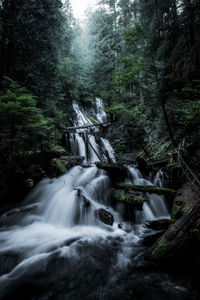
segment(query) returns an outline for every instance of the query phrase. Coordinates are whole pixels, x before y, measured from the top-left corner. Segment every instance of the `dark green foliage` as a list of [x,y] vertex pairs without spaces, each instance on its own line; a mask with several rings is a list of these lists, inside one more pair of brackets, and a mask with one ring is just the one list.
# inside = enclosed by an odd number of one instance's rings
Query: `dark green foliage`
[[70,35],[66,38],[65,28],[67,20],[65,14],[61,11],[62,3],[60,0],[52,1],[47,0],[43,1],[39,0],[24,1],[4,0],[2,3],[2,8],[1,17],[2,25],[1,46],[0,50],[1,58],[1,76],[9,76],[16,79],[36,94],[44,97],[54,95],[59,90],[59,86],[56,81],[57,77],[57,65],[65,50],[69,51],[69,49],[63,49],[64,43],[69,46]]
[[107,110],[114,119],[119,121],[119,127],[125,140],[128,136],[134,139],[135,134],[142,138],[141,144],[153,138],[161,136],[168,131],[172,144],[176,146],[177,142],[172,131],[184,131],[185,125],[188,131],[199,125],[199,92],[198,81],[200,77],[199,69],[200,53],[200,47],[199,32],[200,18],[199,1],[178,1],[174,0],[160,1],[149,0],[127,1],[106,1],[99,1],[99,7],[90,17],[90,44],[93,50],[91,69],[91,81],[97,92],[107,103]]
[[52,133],[52,120],[45,118],[42,113],[41,109],[36,107],[36,97],[28,93],[25,88],[20,87],[19,85],[9,78],[5,78],[3,91],[0,95],[0,123],[1,127],[0,138],[1,139],[0,148],[1,153],[5,153],[8,155],[10,155],[22,152],[36,150],[40,149],[46,145],[51,142]]

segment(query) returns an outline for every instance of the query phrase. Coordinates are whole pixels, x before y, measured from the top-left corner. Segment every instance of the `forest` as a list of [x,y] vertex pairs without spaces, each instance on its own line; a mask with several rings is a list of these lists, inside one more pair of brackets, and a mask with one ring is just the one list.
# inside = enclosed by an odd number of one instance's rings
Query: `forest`
[[[200,292],[198,282],[200,239],[200,0],[96,0],[96,6],[87,9],[84,20],[74,18],[71,0],[0,0],[0,226],[0,265],[0,299],[13,299],[13,294],[25,299],[88,299],[132,299],[136,300],[157,299],[199,299]],[[22,218],[20,208],[28,207],[33,199],[37,203],[46,197],[50,200],[56,189],[61,192],[63,188],[54,186],[62,179],[74,187],[64,195],[55,196],[58,207],[49,206],[43,213],[45,203],[41,205],[40,213],[47,217],[51,209],[57,212],[62,199],[76,192],[76,197],[82,199],[79,210],[70,210],[73,204],[66,207],[64,219],[71,219],[72,214],[83,227],[79,234],[95,240],[91,245],[76,237],[74,221],[70,221],[71,230],[70,241],[60,242],[59,247],[69,245],[74,252],[79,253],[79,260],[75,255],[63,254],[63,261],[55,256],[56,242],[65,233],[60,228],[56,236],[55,229],[49,227],[44,234],[52,233],[51,247],[42,252],[50,241],[45,240],[45,246],[41,246],[40,252],[29,253],[31,246],[24,253],[26,234],[31,236],[32,232],[21,232],[19,242],[16,235],[18,226],[33,226],[37,221],[27,222],[30,212],[28,208],[28,215]],[[114,234],[107,237],[109,230],[102,227],[106,232],[99,241],[96,236],[103,234],[99,231],[90,237],[84,226],[97,226],[90,213],[95,205],[94,216],[108,226],[117,223],[117,231],[124,231],[118,238]],[[37,269],[33,262],[22,270],[22,265],[39,255],[46,255],[55,249],[48,258],[42,258],[43,269]],[[86,183],[72,182],[67,174],[71,174],[78,180],[84,176],[100,192],[85,191]],[[120,255],[123,262],[131,260],[134,265],[114,268],[115,260]],[[168,210],[162,213],[163,203],[155,208],[153,202],[160,203],[162,197]],[[35,271],[25,280],[27,274],[34,265]],[[17,215],[5,222],[5,217],[15,214],[17,208]],[[90,285],[91,279],[97,287],[96,293]],[[24,207],[24,200],[30,192],[30,199]],[[79,219],[82,214],[81,208],[88,219]],[[12,240],[16,240],[14,246],[10,249],[12,229]],[[119,275],[111,279],[110,270]],[[49,189],[44,184],[45,180],[50,180]],[[35,233],[31,240],[41,239]],[[133,252],[126,258],[129,247]],[[72,284],[64,288],[66,280]],[[33,283],[36,276],[40,284]],[[103,184],[98,183],[104,175]],[[76,249],[72,240],[78,242]],[[58,268],[64,269],[61,276]],[[74,261],[74,267],[67,259]],[[88,264],[89,272],[84,273]],[[141,258],[135,263],[137,255]],[[136,235],[140,241],[138,247]],[[146,275],[152,278],[148,282]],[[58,223],[59,216],[54,217]],[[10,279],[5,281],[5,275]]]

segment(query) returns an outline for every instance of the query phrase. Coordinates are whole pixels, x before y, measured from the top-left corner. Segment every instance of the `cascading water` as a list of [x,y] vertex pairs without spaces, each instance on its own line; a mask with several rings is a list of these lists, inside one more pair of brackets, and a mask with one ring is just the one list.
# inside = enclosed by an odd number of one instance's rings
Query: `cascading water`
[[[143,203],[143,211],[141,212],[142,211],[135,210],[135,214],[136,222],[139,223],[143,223],[146,221],[150,221],[158,219],[170,219],[170,216],[168,210],[166,206],[164,195],[148,194],[147,195],[148,202]],[[150,181],[146,179],[142,178],[142,176],[140,172],[136,169],[130,166],[128,166],[129,173],[129,177],[126,182],[130,184],[151,186],[156,185],[162,188],[164,183],[163,174],[161,170],[156,174],[154,180],[153,178],[153,183]]]
[[[87,129],[77,129],[76,133],[71,135],[71,143],[76,154],[85,157],[85,165],[90,162],[91,166],[77,166],[73,168],[66,174],[53,180],[45,179],[40,182],[25,200],[22,206],[3,215],[0,220],[2,227],[0,233],[0,299],[11,299],[18,297],[22,299],[67,299],[71,300],[88,299],[137,299],[169,299],[169,293],[176,295],[176,299],[185,299],[186,291],[176,286],[166,274],[151,272],[149,277],[143,272],[135,269],[135,259],[141,251],[140,238],[145,230],[142,223],[146,220],[151,220],[160,217],[169,217],[163,197],[149,194],[149,202],[144,204],[142,213],[136,212],[138,225],[129,225],[130,230],[123,230],[118,224],[124,221],[119,213],[110,207],[110,198],[112,186],[109,178],[105,171],[99,169],[92,163],[105,158],[103,151],[107,150],[110,158],[114,162],[116,161],[114,152],[108,140],[101,138],[101,147],[96,143],[95,136],[87,133]],[[132,167],[128,166],[129,175],[126,181],[128,183],[152,185],[150,181],[143,179],[139,171]],[[76,103],[73,106],[77,116],[74,126],[79,127],[93,124],[89,118],[80,109]],[[107,120],[102,101],[97,98],[96,103],[96,119],[101,122]],[[110,226],[97,216],[98,212],[107,213],[106,217],[114,216],[114,225]],[[154,183],[160,186],[162,182],[162,172],[155,176]],[[87,138],[84,134],[89,135],[89,142],[86,146]],[[125,282],[123,278],[128,278]]]

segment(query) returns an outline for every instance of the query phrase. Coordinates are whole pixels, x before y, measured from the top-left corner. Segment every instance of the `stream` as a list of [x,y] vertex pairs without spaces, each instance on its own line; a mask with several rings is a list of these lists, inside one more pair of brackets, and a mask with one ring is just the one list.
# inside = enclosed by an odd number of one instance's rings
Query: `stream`
[[[122,203],[114,206],[111,205],[112,182],[107,173],[97,168],[94,162],[102,160],[116,162],[115,153],[109,141],[102,137],[97,138],[97,129],[93,128],[90,132],[86,129],[77,129],[76,132],[70,134],[70,142],[73,154],[79,156],[84,156],[83,165],[74,167],[64,175],[53,179],[44,179],[33,189],[20,206],[2,215],[0,219],[0,299],[44,299],[68,300],[91,299],[120,299],[147,300],[191,299],[189,291],[166,273],[149,267],[147,262],[143,262],[142,255],[144,248],[141,243],[144,235],[153,231],[144,227],[145,222],[170,217],[164,197],[152,194],[148,196],[148,202],[144,203],[142,211],[134,209],[134,222],[124,220],[124,207]],[[94,119],[99,123],[106,122],[107,118],[102,101],[97,98],[91,116],[76,103],[72,104],[76,115],[74,126],[78,127],[92,125]],[[133,166],[127,165],[127,176],[123,182],[141,185],[151,185],[164,186],[164,181],[162,171],[158,172],[151,180],[143,177],[140,172]],[[113,217],[113,226],[108,225],[97,216],[99,212],[104,212]]]

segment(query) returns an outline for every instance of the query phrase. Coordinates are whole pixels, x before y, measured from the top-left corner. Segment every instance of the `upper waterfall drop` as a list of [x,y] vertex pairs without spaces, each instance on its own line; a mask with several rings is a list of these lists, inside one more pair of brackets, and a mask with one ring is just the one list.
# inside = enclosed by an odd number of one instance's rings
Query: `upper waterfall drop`
[[99,98],[96,98],[96,110],[97,112],[96,117],[99,122],[102,123],[107,121],[107,115],[104,109],[103,101]]
[[[94,133],[98,134],[97,133],[98,130],[96,126],[93,127],[76,129],[76,133],[74,134],[72,133],[70,139],[74,154],[80,156],[84,156],[84,163],[88,163],[90,164],[99,161],[106,160],[107,155],[110,161],[116,162],[114,151],[109,141],[100,137],[101,142],[99,145],[97,142]],[[102,100],[96,97],[96,101],[93,108],[93,112],[92,121],[90,120],[90,116],[82,109],[81,109],[77,103],[73,102],[73,108],[76,114],[76,118],[74,121],[74,127],[84,127],[94,125],[97,123],[103,123],[107,121],[107,116],[103,104]],[[96,120],[96,123],[93,122]]]

